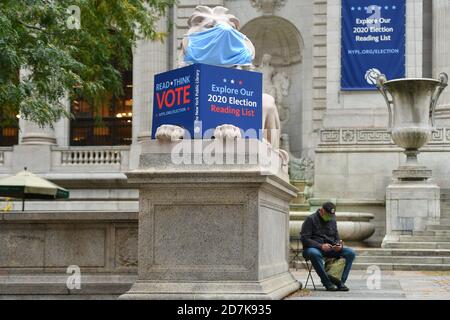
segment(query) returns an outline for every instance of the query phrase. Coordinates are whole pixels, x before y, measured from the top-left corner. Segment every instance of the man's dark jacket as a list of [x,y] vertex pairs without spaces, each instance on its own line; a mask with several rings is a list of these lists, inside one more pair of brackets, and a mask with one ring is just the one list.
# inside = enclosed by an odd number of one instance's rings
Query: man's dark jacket
[[334,245],[339,244],[340,240],[335,219],[326,222],[320,217],[319,209],[314,213],[307,217],[302,226],[301,232],[300,232],[302,244],[304,249],[311,247],[321,250],[322,244],[327,243]]

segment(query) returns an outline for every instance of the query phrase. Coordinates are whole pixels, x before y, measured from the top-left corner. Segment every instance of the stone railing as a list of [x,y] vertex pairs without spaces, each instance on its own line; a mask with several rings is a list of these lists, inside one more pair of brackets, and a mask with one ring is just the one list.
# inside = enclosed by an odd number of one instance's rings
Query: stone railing
[[84,147],[52,147],[52,171],[59,172],[75,172],[88,170],[90,172],[124,172],[129,170],[129,166],[130,146],[88,146]]
[[70,150],[61,152],[61,165],[92,165],[117,164],[121,165],[122,159],[122,155],[120,150],[108,149],[96,150],[88,149],[83,150]]
[[0,151],[0,166],[4,165],[4,152],[2,151]]

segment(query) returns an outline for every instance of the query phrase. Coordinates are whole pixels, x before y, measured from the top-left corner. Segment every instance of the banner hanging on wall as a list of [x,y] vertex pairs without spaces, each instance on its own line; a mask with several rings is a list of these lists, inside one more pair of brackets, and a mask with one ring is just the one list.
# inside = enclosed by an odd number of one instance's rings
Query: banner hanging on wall
[[341,42],[341,90],[376,90],[376,76],[381,73],[386,75],[388,79],[405,78],[405,60],[406,0],[342,0]]

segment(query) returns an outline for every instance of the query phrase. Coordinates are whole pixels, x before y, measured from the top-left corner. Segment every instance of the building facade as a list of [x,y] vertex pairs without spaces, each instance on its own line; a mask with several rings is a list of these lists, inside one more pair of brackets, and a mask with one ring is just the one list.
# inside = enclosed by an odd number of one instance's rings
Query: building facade
[[[81,264],[94,269],[133,273],[136,266],[138,191],[128,186],[125,172],[137,168],[141,150],[140,143],[151,138],[153,94],[153,74],[176,68],[180,43],[187,30],[187,21],[196,5],[225,6],[241,20],[241,30],[254,42],[257,52],[255,64],[260,66],[264,55],[270,55],[272,70],[285,85],[280,94],[282,129],[288,139],[290,152],[296,157],[308,158],[314,161],[314,198],[337,199],[338,211],[374,213],[376,230],[369,242],[373,245],[380,245],[385,231],[385,193],[394,169],[405,160],[402,151],[392,143],[387,127],[388,115],[383,97],[376,91],[344,91],[340,90],[341,0],[182,0],[158,22],[158,30],[169,32],[165,43],[141,40],[133,51],[133,69],[128,75],[128,97],[116,103],[105,112],[108,122],[107,129],[95,129],[88,112],[83,116],[83,101],[67,101],[67,108],[78,108],[79,116],[75,122],[63,118],[51,128],[41,128],[20,118],[16,142],[10,128],[4,128],[0,137],[0,177],[15,173],[25,167],[71,190],[70,201],[43,202],[31,201],[26,204],[31,215],[11,218],[9,227],[33,233],[39,243],[28,240],[22,240],[37,252],[64,242],[72,249],[46,260],[37,257],[35,262],[17,260],[13,267],[7,256],[0,256],[0,267],[13,268],[20,265],[60,267],[71,264],[70,256],[85,244],[94,243],[91,255],[87,255]],[[441,72],[450,73],[450,3],[446,0],[406,0],[406,78],[435,77]],[[433,170],[433,177],[443,190],[450,189],[450,90],[446,90],[440,100],[437,112],[437,128],[429,145],[424,148],[420,156],[421,161]],[[0,239],[9,240],[13,233],[2,232]],[[68,243],[75,238],[83,241],[74,244]],[[14,202],[14,209],[19,210],[20,204]],[[47,212],[44,219],[38,212]],[[38,229],[29,227],[38,222]],[[104,252],[103,258],[99,259],[99,252]]]

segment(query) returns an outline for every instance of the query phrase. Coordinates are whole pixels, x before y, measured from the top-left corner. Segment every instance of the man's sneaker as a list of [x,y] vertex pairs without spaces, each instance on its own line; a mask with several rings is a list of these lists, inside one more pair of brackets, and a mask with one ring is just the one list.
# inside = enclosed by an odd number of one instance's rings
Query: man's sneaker
[[328,284],[330,285],[325,285],[326,291],[338,291],[338,287],[337,286],[333,284]]
[[344,284],[341,283],[341,284],[336,287],[338,287],[338,291],[349,291],[350,289]]

